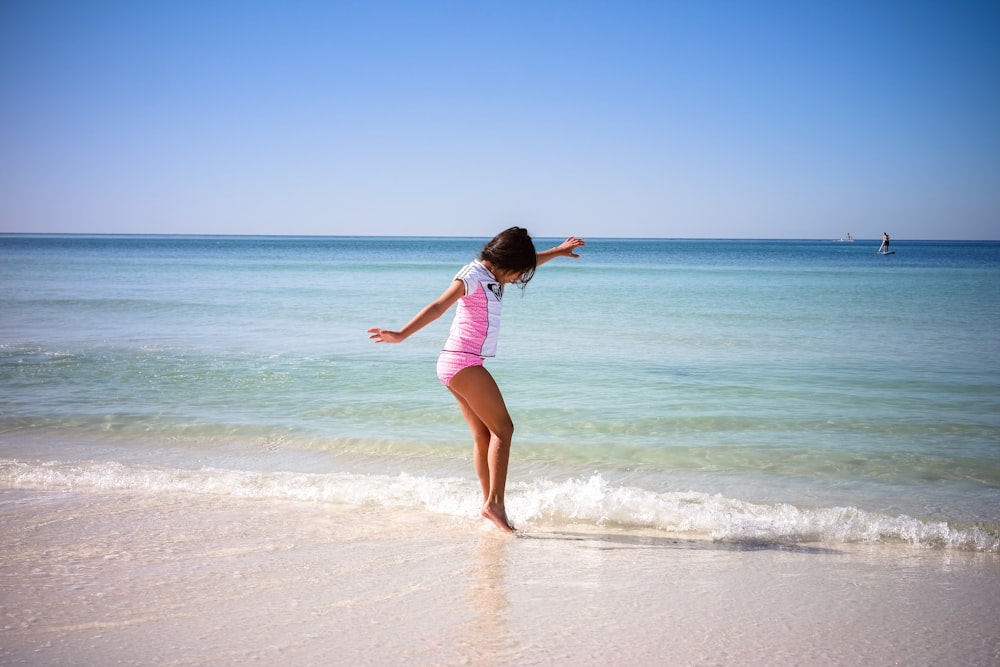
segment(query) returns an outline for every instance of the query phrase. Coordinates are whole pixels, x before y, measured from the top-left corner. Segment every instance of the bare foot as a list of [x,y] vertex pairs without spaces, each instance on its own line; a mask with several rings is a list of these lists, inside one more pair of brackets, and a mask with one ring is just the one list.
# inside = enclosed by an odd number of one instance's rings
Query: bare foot
[[512,533],[516,531],[507,518],[503,507],[497,507],[487,504],[482,507],[481,513],[483,517],[490,520],[499,528],[505,532]]

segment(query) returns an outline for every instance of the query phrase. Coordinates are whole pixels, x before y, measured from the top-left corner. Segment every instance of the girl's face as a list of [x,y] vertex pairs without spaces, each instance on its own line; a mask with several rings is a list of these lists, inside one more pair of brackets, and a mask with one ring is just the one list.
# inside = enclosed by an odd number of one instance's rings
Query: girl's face
[[510,270],[496,269],[492,271],[500,284],[503,285],[515,283],[522,281],[524,275],[522,272],[515,270]]
[[513,283],[519,280],[521,276],[520,272],[507,270],[496,270],[494,274],[498,281],[503,285]]
[[500,284],[503,285],[520,282],[522,281],[524,274],[522,271],[502,269],[493,266],[488,260],[483,262]]

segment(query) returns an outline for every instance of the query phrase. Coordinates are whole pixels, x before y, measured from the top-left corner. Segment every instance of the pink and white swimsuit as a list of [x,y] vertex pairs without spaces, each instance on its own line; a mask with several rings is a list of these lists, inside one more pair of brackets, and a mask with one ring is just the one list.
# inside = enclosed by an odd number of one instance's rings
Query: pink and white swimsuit
[[456,273],[455,280],[461,280],[465,286],[465,295],[459,299],[455,316],[451,326],[450,333],[438,361],[437,370],[439,378],[446,387],[458,372],[470,366],[483,365],[483,357],[492,357],[496,355],[503,295],[503,286],[479,260],[475,260]]

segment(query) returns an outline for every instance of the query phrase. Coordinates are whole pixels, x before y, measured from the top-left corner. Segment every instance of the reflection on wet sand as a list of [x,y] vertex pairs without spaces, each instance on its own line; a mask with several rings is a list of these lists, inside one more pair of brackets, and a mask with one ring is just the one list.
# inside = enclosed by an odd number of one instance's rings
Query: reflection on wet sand
[[474,550],[472,564],[469,569],[468,586],[464,595],[466,606],[469,612],[469,620],[466,630],[461,633],[461,643],[465,648],[463,655],[474,664],[483,664],[514,649],[514,642],[510,627],[509,609],[510,605],[507,579],[509,562],[508,550],[512,540],[510,536],[491,533],[481,534]]

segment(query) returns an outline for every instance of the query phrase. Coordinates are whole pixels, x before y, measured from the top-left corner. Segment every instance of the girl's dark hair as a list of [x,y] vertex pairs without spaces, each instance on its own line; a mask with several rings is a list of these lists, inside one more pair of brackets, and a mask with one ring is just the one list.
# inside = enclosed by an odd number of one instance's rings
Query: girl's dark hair
[[505,230],[497,235],[485,245],[480,255],[480,260],[488,260],[493,267],[501,270],[518,272],[521,277],[517,282],[523,287],[532,279],[536,268],[536,251],[532,240],[527,230],[516,226]]

